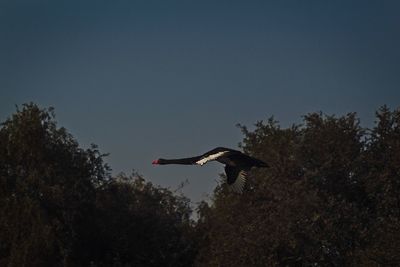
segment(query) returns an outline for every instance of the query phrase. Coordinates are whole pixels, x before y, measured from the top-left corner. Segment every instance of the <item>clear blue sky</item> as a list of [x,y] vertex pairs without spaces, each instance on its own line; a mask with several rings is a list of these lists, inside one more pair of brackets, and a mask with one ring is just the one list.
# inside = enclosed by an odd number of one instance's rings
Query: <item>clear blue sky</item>
[[316,111],[340,115],[353,111],[357,111],[364,125],[372,125],[375,110],[384,103],[392,108],[399,107],[400,100],[400,1],[188,1],[91,1],[36,1],[0,0],[0,116],[1,122],[16,110],[14,105],[32,101],[44,107],[55,106],[59,126],[65,126],[85,148],[91,143],[98,144],[102,152],[109,152],[108,161],[114,172],[137,170],[154,183],[175,188],[187,178],[190,182],[183,191],[195,201],[205,199],[215,186],[219,175],[223,170],[222,165],[215,163],[202,167],[190,166],[151,166],[151,160],[160,157],[181,157],[199,154],[217,146],[236,148],[242,137],[236,123],[248,125],[273,115],[284,125],[299,122],[305,113]]

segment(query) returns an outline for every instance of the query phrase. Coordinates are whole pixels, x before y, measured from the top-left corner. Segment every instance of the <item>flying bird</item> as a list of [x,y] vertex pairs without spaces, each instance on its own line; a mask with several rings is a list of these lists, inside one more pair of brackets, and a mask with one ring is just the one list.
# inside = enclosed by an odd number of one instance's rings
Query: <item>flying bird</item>
[[202,155],[188,158],[172,159],[165,159],[161,158],[153,161],[152,164],[161,165],[172,164],[195,165],[199,165],[201,166],[210,161],[217,161],[225,165],[226,182],[233,192],[242,193],[245,185],[248,173],[252,167],[268,167],[268,164],[260,160],[245,154],[239,151],[228,148],[218,147],[214,149],[203,154]]

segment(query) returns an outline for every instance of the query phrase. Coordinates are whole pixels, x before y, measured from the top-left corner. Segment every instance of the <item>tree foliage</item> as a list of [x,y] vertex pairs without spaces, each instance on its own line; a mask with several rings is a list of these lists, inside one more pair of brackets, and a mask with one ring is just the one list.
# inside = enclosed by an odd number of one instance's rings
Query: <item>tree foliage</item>
[[169,190],[160,188],[146,182],[141,178],[124,177],[110,178],[109,169],[103,161],[103,156],[93,144],[89,149],[81,149],[76,140],[63,128],[57,128],[52,109],[41,109],[33,104],[27,104],[3,124],[0,130],[0,266],[148,266],[160,266],[161,261],[164,266],[178,266],[180,262],[189,265],[191,258],[186,256],[192,251],[191,244],[186,234],[190,229],[190,209],[186,198],[173,195]]
[[84,231],[85,216],[89,213],[92,208],[95,197],[95,185],[100,184],[107,178],[107,168],[102,161],[102,156],[95,147],[86,150],[79,148],[77,143],[64,128],[58,128],[53,118],[52,110],[43,110],[32,104],[26,105],[3,124],[0,133],[0,214],[1,262],[7,266],[48,266],[58,263],[70,264],[73,260],[74,255],[79,254],[79,240]]
[[173,195],[171,191],[153,185],[145,180],[139,175],[128,177],[122,174],[98,191],[96,202],[96,213],[94,227],[96,238],[92,247],[97,249],[91,256],[94,263],[99,262],[99,266],[108,266],[118,263],[122,265],[137,266],[190,266],[193,259],[193,243],[189,237],[192,226],[190,218],[191,211],[188,199],[182,196]]
[[202,239],[196,262],[198,266],[398,266],[400,262],[399,226],[400,164],[400,133],[399,129],[400,115],[399,110],[391,112],[386,106],[377,111],[377,126],[369,132],[361,127],[354,112],[341,117],[327,116],[321,113],[306,114],[302,125],[295,125],[284,129],[272,118],[265,122],[261,121],[256,124],[254,130],[250,131],[247,127],[239,125],[245,137],[241,145],[244,151],[267,162],[272,166],[268,169],[252,171],[245,194],[240,196],[229,193],[223,185],[217,188],[210,205],[203,203],[199,208],[198,229],[206,233]]
[[223,183],[217,186],[209,202],[202,202],[197,205],[198,218],[195,222],[191,217],[191,204],[189,199],[148,182],[139,174],[111,176],[110,170],[103,160],[104,156],[94,145],[84,150],[65,129],[57,126],[52,109],[41,109],[34,104],[26,104],[0,126],[0,266],[245,266],[400,266],[400,110],[391,110],[384,105],[376,113],[376,125],[371,129],[362,128],[355,112],[339,117],[316,113],[306,114],[301,124],[283,128],[273,118],[257,122],[252,129],[239,125],[244,137],[240,146],[247,153],[269,163],[269,168],[252,170],[243,195],[229,192]]

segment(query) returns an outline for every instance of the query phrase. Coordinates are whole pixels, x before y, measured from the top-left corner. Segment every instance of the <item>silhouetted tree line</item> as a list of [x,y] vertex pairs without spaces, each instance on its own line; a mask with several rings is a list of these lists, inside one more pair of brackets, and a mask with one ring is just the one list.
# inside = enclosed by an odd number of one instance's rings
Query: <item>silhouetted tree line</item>
[[198,219],[193,221],[190,201],[186,197],[147,182],[139,174],[111,176],[109,167],[103,161],[104,155],[94,146],[83,150],[65,128],[57,126],[52,109],[42,109],[34,104],[26,104],[2,124],[0,130],[0,266],[400,266],[400,110],[391,110],[384,105],[377,111],[375,126],[371,129],[364,129],[354,113],[339,117],[315,113],[305,115],[302,124],[283,128],[273,119],[257,122],[253,130],[239,124],[245,138],[240,145],[245,152],[269,163],[271,167],[266,169],[253,169],[243,195],[232,193],[222,184],[216,188],[209,203],[201,202],[197,207]]

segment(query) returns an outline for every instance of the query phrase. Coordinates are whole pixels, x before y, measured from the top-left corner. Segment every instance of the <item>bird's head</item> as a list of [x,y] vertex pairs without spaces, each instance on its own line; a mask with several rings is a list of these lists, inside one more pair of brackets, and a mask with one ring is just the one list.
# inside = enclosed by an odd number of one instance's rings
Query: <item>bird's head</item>
[[166,160],[164,159],[160,159],[162,158],[154,160],[153,160],[152,164],[155,165],[162,165],[166,164]]

